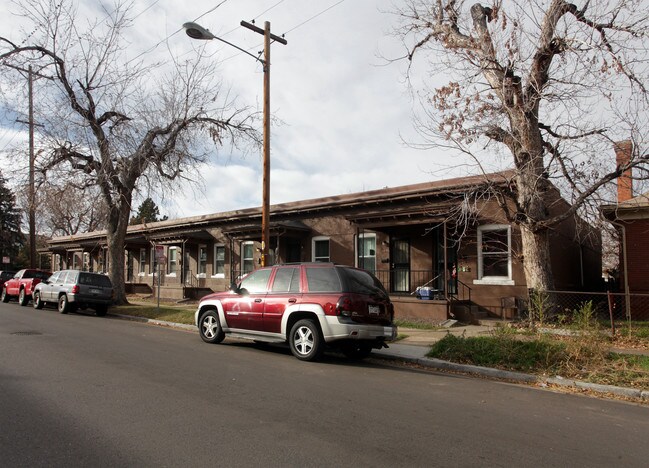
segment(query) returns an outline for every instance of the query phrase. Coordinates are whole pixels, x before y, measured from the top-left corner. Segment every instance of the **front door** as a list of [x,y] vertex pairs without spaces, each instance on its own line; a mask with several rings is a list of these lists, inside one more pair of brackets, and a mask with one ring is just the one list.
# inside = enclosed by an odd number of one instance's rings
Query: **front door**
[[410,243],[409,239],[396,238],[392,238],[390,246],[391,269],[390,282],[390,288],[392,292],[410,292]]
[[286,263],[296,263],[301,261],[301,243],[299,239],[288,238],[286,241]]

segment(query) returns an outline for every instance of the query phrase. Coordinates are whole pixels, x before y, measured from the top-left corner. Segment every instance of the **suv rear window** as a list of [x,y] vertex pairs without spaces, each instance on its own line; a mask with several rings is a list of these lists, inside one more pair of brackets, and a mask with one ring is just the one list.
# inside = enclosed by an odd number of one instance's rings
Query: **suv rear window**
[[341,292],[342,288],[341,287],[340,279],[334,268],[318,267],[306,267],[306,273],[308,288],[308,292]]
[[379,294],[388,297],[387,293],[378,279],[366,271],[349,268],[339,268],[341,274],[345,279],[347,290],[346,292],[350,292],[364,294]]
[[105,287],[109,288],[112,287],[109,277],[103,275],[95,274],[81,273],[79,277],[79,284],[84,285],[88,285],[101,287]]

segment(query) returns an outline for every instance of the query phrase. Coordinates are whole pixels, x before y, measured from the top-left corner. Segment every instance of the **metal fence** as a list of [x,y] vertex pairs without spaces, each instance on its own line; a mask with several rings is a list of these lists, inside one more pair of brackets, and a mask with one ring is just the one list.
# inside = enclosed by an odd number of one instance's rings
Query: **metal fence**
[[591,310],[593,317],[599,320],[616,320],[645,321],[649,320],[649,294],[631,294],[604,292],[600,293],[594,292],[550,291],[543,293],[537,293],[531,291],[528,300],[528,307],[532,312],[538,309],[545,302],[550,316],[562,315],[569,318],[586,310]]

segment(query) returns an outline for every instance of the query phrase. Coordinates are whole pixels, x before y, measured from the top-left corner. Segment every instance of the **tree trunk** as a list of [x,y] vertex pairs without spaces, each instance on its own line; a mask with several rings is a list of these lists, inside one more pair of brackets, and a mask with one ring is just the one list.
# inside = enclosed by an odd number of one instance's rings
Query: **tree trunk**
[[540,291],[550,291],[554,289],[554,285],[553,276],[551,268],[549,235],[549,231],[546,229],[535,231],[530,230],[527,226],[521,225],[522,248],[524,269],[528,288]]
[[124,304],[128,303],[126,296],[125,285],[125,254],[124,247],[130,213],[130,203],[123,202],[117,207],[113,207],[108,218],[107,235],[107,239],[109,258],[109,275],[112,282],[115,293],[114,299],[116,304]]

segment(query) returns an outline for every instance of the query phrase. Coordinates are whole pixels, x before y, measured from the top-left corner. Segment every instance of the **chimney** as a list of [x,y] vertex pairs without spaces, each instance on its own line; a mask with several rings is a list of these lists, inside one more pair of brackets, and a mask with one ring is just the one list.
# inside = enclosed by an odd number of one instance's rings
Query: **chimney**
[[[617,191],[618,203],[620,203],[633,198],[632,175],[632,171],[630,167],[620,175],[617,180]],[[633,148],[633,144],[631,140],[626,140],[614,143],[614,148],[616,155],[616,160],[617,168],[628,163],[631,160]]]

